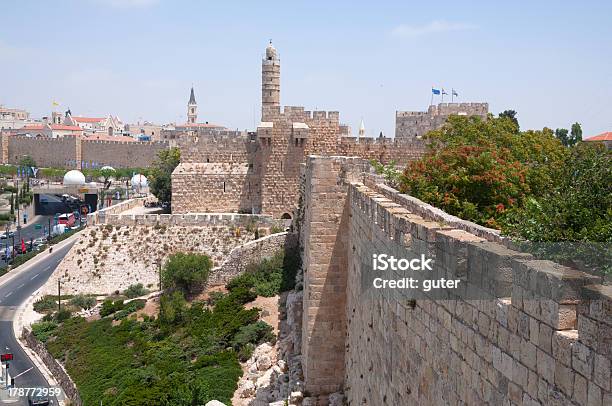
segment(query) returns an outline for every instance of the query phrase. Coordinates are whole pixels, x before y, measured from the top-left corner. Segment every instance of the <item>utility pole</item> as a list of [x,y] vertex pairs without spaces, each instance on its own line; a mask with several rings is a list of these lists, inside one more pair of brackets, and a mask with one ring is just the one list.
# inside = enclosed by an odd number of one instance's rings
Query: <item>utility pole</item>
[[60,281],[58,278],[58,314],[61,310],[61,292]]
[[[16,230],[17,228],[18,241],[21,241],[20,234],[21,227],[20,222],[20,207],[19,188],[19,183],[18,179],[16,179],[17,197],[16,195],[17,217],[17,225]],[[14,240],[13,242],[13,247],[14,245]]]

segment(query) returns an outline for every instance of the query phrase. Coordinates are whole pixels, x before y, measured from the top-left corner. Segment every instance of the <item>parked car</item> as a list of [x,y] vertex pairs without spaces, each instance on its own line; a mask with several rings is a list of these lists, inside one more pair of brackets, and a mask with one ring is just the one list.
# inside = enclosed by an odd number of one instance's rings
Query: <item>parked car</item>
[[5,232],[0,235],[0,239],[5,240],[5,239],[14,237],[14,233],[15,234],[13,231],[9,231],[8,234]]

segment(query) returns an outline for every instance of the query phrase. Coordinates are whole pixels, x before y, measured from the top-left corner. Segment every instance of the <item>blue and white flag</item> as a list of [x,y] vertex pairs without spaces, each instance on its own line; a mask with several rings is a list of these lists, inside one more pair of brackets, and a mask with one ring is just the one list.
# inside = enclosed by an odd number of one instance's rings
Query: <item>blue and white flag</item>
[[458,94],[453,88],[452,90],[452,95],[454,96],[458,96]]
[[442,87],[442,95],[448,95],[448,94]]
[[439,89],[436,89],[432,87],[432,94],[436,95],[440,95],[441,93]]

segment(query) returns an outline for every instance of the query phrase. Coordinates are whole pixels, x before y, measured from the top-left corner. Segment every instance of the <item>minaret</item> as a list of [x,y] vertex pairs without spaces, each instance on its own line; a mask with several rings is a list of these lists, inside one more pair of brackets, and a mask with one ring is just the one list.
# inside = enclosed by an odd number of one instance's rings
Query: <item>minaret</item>
[[280,108],[280,61],[278,58],[276,50],[270,41],[266,49],[265,57],[262,61],[262,121],[266,121],[268,115],[266,110],[274,110],[278,111]]
[[365,128],[363,119],[361,119],[360,125],[358,133],[358,139],[360,138],[364,138],[365,136]]
[[188,124],[195,124],[197,119],[197,104],[195,99],[194,90],[192,86],[191,90],[190,97],[188,104],[188,110],[187,114],[188,120]]

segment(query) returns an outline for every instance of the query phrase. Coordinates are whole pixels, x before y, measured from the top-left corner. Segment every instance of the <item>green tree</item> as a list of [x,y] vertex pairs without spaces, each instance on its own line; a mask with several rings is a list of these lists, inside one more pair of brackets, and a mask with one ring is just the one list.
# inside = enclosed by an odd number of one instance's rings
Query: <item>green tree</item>
[[578,142],[582,141],[582,130],[581,125],[577,122],[573,124],[572,123],[570,134],[570,140],[571,146],[575,146]]
[[36,167],[37,165],[35,161],[31,156],[27,155],[24,155],[19,162],[19,165],[22,167],[28,167],[28,168],[32,167]]
[[570,139],[568,135],[568,130],[563,128],[557,128],[555,131],[555,137],[560,140],[561,143],[565,146],[569,146],[570,144]]
[[104,188],[106,191],[111,185],[110,179],[116,176],[116,172],[114,169],[110,168],[103,168],[98,170],[98,176],[103,178]]
[[177,253],[170,256],[162,271],[162,281],[164,288],[178,289],[186,293],[192,292],[202,287],[206,282],[210,271],[212,267],[212,262],[208,256],[199,254],[187,253]]
[[171,148],[160,151],[156,160],[152,165],[149,175],[150,175],[149,184],[151,193],[157,197],[160,202],[171,202],[171,198],[172,194],[171,189],[171,174],[180,162],[180,150],[177,148]]
[[499,113],[498,117],[501,118],[505,118],[511,120],[516,126],[517,131],[519,129],[519,125],[517,117],[517,112],[514,110],[504,110],[503,112]]
[[408,165],[400,181],[400,191],[411,194],[452,214],[494,228],[500,228],[500,219],[508,209],[521,206],[528,195],[537,190],[545,190],[554,181],[567,150],[555,139],[549,129],[520,132],[514,122],[506,117],[496,118],[489,116],[486,121],[476,117],[451,116],[443,128],[428,133],[427,137],[430,141],[430,148],[423,158]]

